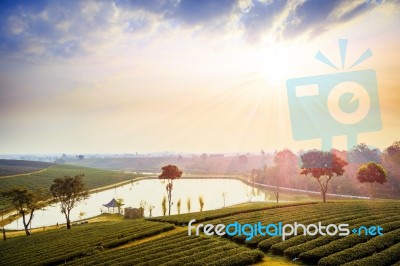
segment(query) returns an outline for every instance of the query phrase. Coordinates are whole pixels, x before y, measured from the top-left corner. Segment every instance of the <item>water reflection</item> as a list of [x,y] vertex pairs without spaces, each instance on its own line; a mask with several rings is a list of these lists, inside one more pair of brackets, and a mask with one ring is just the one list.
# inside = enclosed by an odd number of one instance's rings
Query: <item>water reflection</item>
[[[208,210],[217,209],[225,206],[229,206],[250,201],[263,201],[268,200],[268,196],[262,191],[247,185],[238,180],[232,179],[181,179],[174,181],[172,195],[173,206],[172,204],[171,214],[178,214],[177,203],[180,198],[181,202],[180,214],[187,213],[187,199],[190,198],[191,204],[191,212],[195,212],[199,211],[199,197],[203,196],[205,204],[203,210]],[[124,207],[140,207],[140,202],[145,201],[148,206],[154,206],[152,213],[153,217],[162,215],[161,203],[165,194],[165,184],[162,180],[154,179],[137,181],[123,186],[113,188],[100,192],[91,194],[89,198],[80,204],[71,211],[71,221],[75,221],[95,216],[109,211],[102,205],[108,203],[112,198],[119,199],[123,199]],[[33,228],[65,223],[65,216],[61,214],[59,204],[54,204],[47,207],[43,210],[36,211],[32,224]],[[23,229],[22,218],[6,226],[6,229]],[[145,217],[149,216],[150,211],[147,207],[145,211]],[[113,212],[118,212],[116,207]],[[112,209],[108,210],[112,213]]]

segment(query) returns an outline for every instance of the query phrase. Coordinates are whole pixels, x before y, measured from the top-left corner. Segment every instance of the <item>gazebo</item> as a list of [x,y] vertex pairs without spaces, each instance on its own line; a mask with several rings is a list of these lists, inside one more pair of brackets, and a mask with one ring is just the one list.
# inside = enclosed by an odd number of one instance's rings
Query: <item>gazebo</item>
[[125,205],[121,203],[121,205],[117,200],[116,201],[114,197],[109,203],[105,204],[103,204],[103,206],[108,208],[108,212],[109,212],[109,208],[113,208],[113,212],[114,214],[114,209],[115,207],[119,208],[123,205]]

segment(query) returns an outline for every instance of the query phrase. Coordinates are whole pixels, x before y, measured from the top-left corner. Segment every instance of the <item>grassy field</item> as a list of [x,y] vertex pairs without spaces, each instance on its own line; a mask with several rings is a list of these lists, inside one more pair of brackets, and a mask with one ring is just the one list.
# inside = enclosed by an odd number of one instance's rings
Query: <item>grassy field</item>
[[379,225],[384,229],[384,236],[368,236],[351,234],[347,236],[307,236],[301,235],[290,237],[283,242],[280,237],[257,236],[247,242],[243,236],[227,237],[206,236],[202,234],[198,237],[187,235],[187,228],[174,225],[187,220],[187,214],[165,217],[164,222],[143,219],[131,220],[118,219],[75,226],[70,231],[59,229],[35,233],[29,237],[21,236],[12,238],[0,243],[0,265],[54,265],[66,263],[72,265],[244,265],[270,262],[271,255],[285,257],[287,263],[296,258],[297,263],[309,265],[400,265],[400,201],[344,201],[339,202],[273,206],[261,209],[261,204],[248,204],[236,207],[236,211],[224,212],[220,210],[191,214],[193,218],[206,219],[206,223],[215,224],[222,223],[227,224],[238,220],[241,224],[261,222],[264,224],[281,222],[286,223],[296,222],[306,224],[316,223],[320,221],[324,224],[350,223],[350,229],[360,226]]
[[33,172],[35,172],[55,165],[57,164],[44,162],[36,161],[14,160],[8,160],[0,159],[0,177],[4,176],[17,175]]
[[[263,251],[286,256],[291,259],[297,259],[307,264],[330,265],[342,265],[350,262],[356,265],[390,265],[400,260],[400,254],[392,247],[397,247],[400,240],[400,202],[396,201],[368,202],[337,202],[324,204],[320,203],[313,205],[293,206],[246,213],[212,220],[208,223],[215,224],[222,223],[227,224],[236,221],[243,223],[254,223],[260,221],[264,223],[292,223],[296,222],[306,224],[321,222],[325,224],[332,224],[349,223],[351,229],[360,226],[379,225],[384,228],[385,235],[376,237],[368,236],[360,236],[352,234],[344,237],[330,236],[305,236],[301,235],[292,237],[284,241],[279,237],[256,236],[251,241],[246,241],[244,236],[237,236],[232,238],[233,241],[252,247],[256,247]],[[382,264],[373,264],[368,262],[375,260],[377,253],[387,254],[382,259]]]
[[78,257],[96,254],[105,249],[110,249],[117,246],[125,244],[131,241],[156,234],[173,229],[173,225],[163,223],[149,222],[141,220],[111,221],[75,226],[69,232],[64,228],[33,234],[28,237],[17,237],[8,239],[6,242],[1,243],[0,250],[1,265],[47,265],[62,264],[67,261]]
[[259,261],[264,256],[262,252],[253,250],[237,244],[222,238],[208,237],[203,235],[196,237],[188,237],[185,231],[147,242],[122,249],[114,250],[109,250],[97,255],[83,258],[72,261],[67,264],[74,265],[95,265],[99,264],[114,265],[184,265],[245,265],[252,264]]
[[[55,165],[39,172],[35,172],[29,175],[21,175],[5,177],[0,177],[0,191],[5,191],[16,186],[23,186],[32,190],[43,189],[50,194],[49,189],[52,183],[53,179],[65,176],[73,176],[81,174],[85,175],[83,179],[88,189],[93,189],[137,178],[139,175],[117,171],[111,171],[78,166],[66,165]],[[11,207],[10,202],[3,198],[0,198],[0,209],[7,209]]]
[[148,220],[158,221],[171,223],[183,226],[187,225],[190,220],[195,219],[197,223],[201,222],[208,221],[222,217],[232,216],[234,215],[252,212],[285,207],[303,205],[316,204],[316,202],[285,203],[275,204],[277,203],[271,203],[260,202],[256,203],[247,203],[225,208],[214,210],[176,215],[164,216],[160,217],[150,218]]

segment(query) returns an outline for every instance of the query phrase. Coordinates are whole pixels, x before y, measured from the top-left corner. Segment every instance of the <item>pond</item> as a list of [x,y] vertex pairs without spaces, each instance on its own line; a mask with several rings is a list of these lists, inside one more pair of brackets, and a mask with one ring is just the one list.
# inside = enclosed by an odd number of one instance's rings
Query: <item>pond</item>
[[[203,210],[211,210],[246,202],[265,201],[269,198],[263,191],[248,185],[236,179],[216,179],[182,179],[174,181],[173,185],[171,214],[177,214],[177,203],[180,198],[181,204],[180,213],[187,213],[187,199],[191,200],[191,212],[197,212],[200,210],[199,203],[199,197],[202,196],[204,200],[204,206]],[[145,201],[148,206],[154,206],[152,212],[152,216],[162,216],[162,201],[166,193],[165,187],[166,183],[161,180],[155,179],[144,179],[146,180],[134,181],[129,184],[90,194],[90,197],[76,206],[71,212],[71,221],[75,221],[92,217],[108,211],[112,213],[112,208],[109,210],[102,206],[114,199],[123,199],[124,207],[133,207],[138,208],[141,201]],[[43,210],[39,210],[35,212],[31,227],[34,228],[65,223],[65,216],[60,213],[60,204],[53,204],[48,206]],[[5,226],[6,229],[23,229],[22,217]],[[146,207],[144,216],[149,217],[149,211]],[[116,207],[113,212],[118,212]]]

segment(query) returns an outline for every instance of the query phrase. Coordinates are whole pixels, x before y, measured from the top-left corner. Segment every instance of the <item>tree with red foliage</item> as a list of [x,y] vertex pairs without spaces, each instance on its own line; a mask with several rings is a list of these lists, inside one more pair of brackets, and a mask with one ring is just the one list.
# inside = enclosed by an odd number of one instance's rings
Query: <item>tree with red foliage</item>
[[281,181],[285,181],[283,182],[284,184],[286,180],[286,185],[290,184],[294,175],[296,174],[297,170],[297,158],[295,154],[290,150],[289,149],[285,149],[281,151],[280,151],[275,154],[274,160],[279,176],[278,175],[274,175],[274,184],[275,186],[274,193],[277,204],[279,201],[279,189],[282,183]]
[[301,168],[303,170],[299,173],[305,175],[311,174],[319,183],[321,189],[321,193],[324,204],[326,201],[326,194],[328,189],[328,185],[331,178],[335,176],[339,176],[343,175],[345,171],[344,167],[348,165],[348,163],[331,152],[327,152],[321,151],[313,150],[301,155],[301,159],[303,164]]
[[168,200],[169,208],[168,213],[170,216],[171,207],[172,203],[171,201],[172,197],[173,181],[173,180],[178,179],[182,176],[182,172],[177,166],[173,165],[168,165],[163,167],[162,168],[162,172],[160,176],[159,174],[159,179],[166,179],[167,181],[166,189],[167,191]]
[[388,174],[389,177],[390,175],[390,179],[388,180],[398,193],[400,193],[400,141],[395,141],[394,143],[385,149],[383,155],[382,153],[383,161],[383,165],[386,170],[387,170]]
[[373,162],[369,162],[361,166],[358,170],[357,175],[357,179],[358,179],[360,183],[364,183],[366,184],[368,189],[369,189],[370,196],[372,199],[374,198],[375,186],[376,183],[382,184],[386,182],[387,180],[387,173],[383,166],[377,163]]

